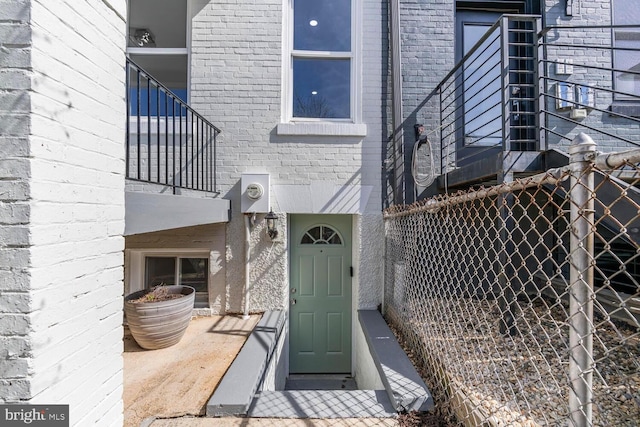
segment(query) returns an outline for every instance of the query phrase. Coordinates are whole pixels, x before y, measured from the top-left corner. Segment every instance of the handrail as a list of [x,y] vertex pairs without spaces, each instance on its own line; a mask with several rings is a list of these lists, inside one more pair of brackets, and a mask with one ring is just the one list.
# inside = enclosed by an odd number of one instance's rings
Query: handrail
[[192,112],[196,116],[205,123],[209,126],[213,128],[217,133],[221,133],[222,131],[210,122],[186,103],[182,100],[170,89],[165,85],[156,79],[149,73],[131,59],[127,57],[126,59],[127,65],[131,65],[136,69],[140,70],[141,74],[145,76],[149,79],[155,83],[153,84],[161,88],[176,99],[177,102]]
[[447,74],[421,103],[419,109],[431,102],[439,103],[440,122],[438,128],[440,136],[440,174],[445,174],[453,168],[473,162],[496,150],[503,151],[507,150],[526,151],[537,150],[539,142],[536,107],[539,97],[537,79],[539,75],[537,42],[539,15],[512,15],[506,14],[489,27],[477,42]]
[[[461,60],[457,62],[453,69],[451,69],[434,89],[426,97],[422,102],[422,104],[427,102],[438,93],[439,89],[443,87],[447,80],[454,76],[459,69],[463,66],[466,61],[478,51],[483,44],[497,28],[501,26],[501,20],[499,20],[493,24],[468,53],[463,56]],[[541,17],[538,15],[521,15],[505,14],[503,16],[511,20],[518,20],[522,21]]]
[[127,57],[126,62],[126,93],[127,113],[126,126],[126,177],[130,180],[162,185],[171,187],[175,195],[177,188],[217,193],[216,167],[217,147],[217,135],[222,131],[215,126],[190,106],[174,92],[133,61]]
[[[447,188],[449,176],[460,182],[470,182],[484,177],[471,175],[494,171],[486,159],[505,151],[543,151],[554,145],[566,145],[578,132],[588,132],[605,146],[618,149],[640,145],[636,142],[640,135],[640,94],[630,86],[623,86],[623,78],[639,77],[640,71],[626,66],[619,56],[640,52],[640,47],[617,44],[616,31],[640,33],[640,25],[556,25],[543,28],[539,15],[503,15],[495,24],[486,26],[487,30],[470,49],[418,104],[410,117],[420,117],[422,133],[414,144],[414,150],[422,146],[429,147],[426,156],[440,157],[433,167],[423,166],[422,175],[440,176],[439,185]],[[454,175],[448,173],[467,166],[472,166]],[[570,63],[571,70],[557,72]],[[577,48],[584,54],[573,55]],[[637,130],[631,133],[617,129]],[[431,144],[422,145],[427,138]],[[421,166],[411,165],[416,171]],[[595,49],[599,54],[590,54]]]

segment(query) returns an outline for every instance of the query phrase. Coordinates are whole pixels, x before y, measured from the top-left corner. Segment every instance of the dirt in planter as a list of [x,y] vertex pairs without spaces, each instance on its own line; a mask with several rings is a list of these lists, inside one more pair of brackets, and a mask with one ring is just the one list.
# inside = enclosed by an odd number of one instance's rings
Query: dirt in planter
[[152,302],[157,302],[175,299],[182,297],[185,295],[178,293],[179,294],[169,293],[166,286],[162,285],[159,285],[152,288],[149,292],[142,296],[136,299],[128,301],[135,304],[139,303]]

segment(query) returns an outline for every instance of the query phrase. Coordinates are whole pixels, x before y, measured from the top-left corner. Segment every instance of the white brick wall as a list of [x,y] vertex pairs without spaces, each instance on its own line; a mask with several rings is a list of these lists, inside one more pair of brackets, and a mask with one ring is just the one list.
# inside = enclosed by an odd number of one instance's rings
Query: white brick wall
[[0,233],[0,291],[2,295],[0,307],[0,401],[70,404],[71,425],[122,425],[122,304],[124,204],[124,64],[125,0],[0,0],[0,37],[9,53],[1,56],[0,105],[11,106],[6,110],[0,109],[3,132],[0,143],[0,220],[4,224]]
[[[4,101],[0,103],[0,200],[0,401],[16,401],[29,398],[31,388],[28,376],[32,362],[32,344],[29,334],[30,324],[28,314],[30,309],[29,280],[29,240],[28,226],[30,210],[29,205],[30,188],[28,179],[30,175],[29,150],[28,142],[30,97],[27,91],[31,86],[29,67],[31,47],[30,14],[30,5],[28,1],[0,0],[0,11],[0,98]],[[21,105],[15,111],[12,106],[17,101]]]
[[[242,172],[266,172],[271,174],[271,185],[309,185],[314,181],[324,181],[342,185],[365,185],[373,188],[366,207],[367,218],[359,229],[364,233],[377,229],[376,224],[381,222],[381,150],[385,138],[381,124],[383,21],[382,1],[362,0],[362,116],[368,132],[367,137],[315,136],[278,136],[275,129],[281,119],[281,87],[283,8],[288,2],[281,0],[224,0],[218,1],[198,0],[192,9],[196,11],[193,20],[191,66],[191,103],[203,116],[222,129],[219,139],[219,183],[223,196],[231,200],[233,217],[227,228],[227,311],[241,312],[244,283],[244,224],[240,209],[239,183]],[[286,243],[276,243],[273,247],[259,225],[252,233],[254,263],[251,274],[252,293],[250,306],[253,311],[287,306],[286,289],[288,271]],[[360,271],[366,272],[366,286],[375,287],[380,284],[379,254],[362,249]],[[362,308],[375,308],[374,297],[368,296],[357,300],[367,305]],[[367,295],[377,295],[375,291],[367,291]]]

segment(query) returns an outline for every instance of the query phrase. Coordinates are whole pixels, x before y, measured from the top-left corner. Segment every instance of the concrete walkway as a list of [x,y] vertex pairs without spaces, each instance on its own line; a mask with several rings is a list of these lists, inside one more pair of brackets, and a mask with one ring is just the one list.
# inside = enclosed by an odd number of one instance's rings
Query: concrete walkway
[[240,350],[259,319],[261,315],[253,315],[250,319],[244,320],[239,316],[218,316],[194,318],[180,342],[171,347],[157,350],[145,350],[139,347],[131,336],[126,332],[124,340],[124,385],[125,427],[137,427],[147,418],[147,426],[153,418],[176,417],[188,415],[203,415],[205,405],[217,385]]

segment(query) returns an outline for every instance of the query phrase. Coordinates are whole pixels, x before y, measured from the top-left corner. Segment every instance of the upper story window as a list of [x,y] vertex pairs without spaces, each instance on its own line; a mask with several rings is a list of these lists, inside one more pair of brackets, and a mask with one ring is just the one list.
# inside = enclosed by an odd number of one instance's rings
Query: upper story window
[[358,0],[290,0],[291,11],[290,24],[290,34],[289,73],[288,117],[293,120],[355,120],[355,86],[354,82],[355,70],[355,48],[353,3]]
[[624,70],[626,71],[615,72],[614,75],[616,94],[616,99],[625,100],[637,100],[640,95],[640,27],[637,26],[640,22],[640,8],[638,8],[637,0],[613,0],[612,4],[613,10],[613,21],[614,25],[637,25],[632,28],[614,28],[614,68],[618,70]]
[[[159,81],[184,102],[188,102],[188,37],[187,0],[128,0],[128,35],[127,54],[129,58]],[[147,108],[151,109],[150,114],[164,114],[164,111],[155,111],[159,108],[154,101],[158,95],[155,87],[148,87],[143,80],[140,89],[140,106],[142,116],[147,114]],[[132,109],[138,108],[136,102],[139,97],[131,95]],[[137,82],[132,79],[131,90],[135,92]],[[147,107],[146,98],[152,100]]]

